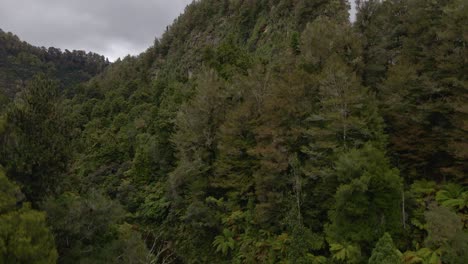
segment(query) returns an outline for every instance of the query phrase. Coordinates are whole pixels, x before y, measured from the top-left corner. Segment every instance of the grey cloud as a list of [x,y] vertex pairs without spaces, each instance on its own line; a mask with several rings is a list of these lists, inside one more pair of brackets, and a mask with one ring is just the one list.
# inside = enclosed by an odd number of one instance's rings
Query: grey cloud
[[76,49],[96,52],[104,55],[112,59],[130,54],[134,55],[143,51],[152,44],[154,38],[161,35],[165,29],[179,14],[183,12],[184,8],[192,0],[0,0],[0,28],[6,31],[10,31],[16,34],[22,39],[35,45],[48,47],[52,46],[64,49]]

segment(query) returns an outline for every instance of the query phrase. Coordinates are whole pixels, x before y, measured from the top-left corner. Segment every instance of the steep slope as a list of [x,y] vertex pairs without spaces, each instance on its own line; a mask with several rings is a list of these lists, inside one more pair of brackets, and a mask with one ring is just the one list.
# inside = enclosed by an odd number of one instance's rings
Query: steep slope
[[468,132],[465,121],[468,115],[466,107],[468,103],[467,67],[468,51],[465,44],[468,40],[466,24],[467,20],[467,5],[461,1],[440,1],[415,0],[407,2],[391,1],[368,1],[363,3],[355,26],[366,39],[364,77],[366,84],[376,92],[381,102],[382,113],[386,120],[390,139],[390,150],[394,160],[409,179],[429,179],[439,181],[453,180],[467,183],[466,179],[468,155],[466,151]]
[[[203,250],[199,260],[219,262],[221,257],[213,254],[212,241],[219,231],[220,225],[204,228],[192,233],[177,229],[193,228],[192,224],[197,225],[198,218],[193,217],[193,223],[185,226],[182,219],[186,218],[199,202],[199,198],[190,202],[192,194],[185,192],[186,185],[178,187],[177,179],[195,176],[177,175],[182,162],[176,140],[177,116],[189,99],[203,92],[198,90],[211,85],[211,78],[218,79],[221,86],[239,83],[239,78],[254,76],[267,69],[277,72],[284,72],[295,60],[291,46],[297,49],[302,46],[300,33],[319,16],[332,18],[337,23],[347,26],[347,5],[345,1],[327,1],[323,2],[303,1],[221,1],[205,0],[195,2],[188,6],[184,14],[175,21],[161,39],[155,41],[155,45],[136,58],[129,57],[112,65],[101,75],[93,79],[75,99],[73,114],[83,129],[82,154],[73,169],[76,174],[86,179],[84,183],[87,187],[102,186],[111,197],[117,199],[136,215],[136,221],[142,224],[142,228],[152,230],[154,225],[163,227],[159,243],[166,241],[181,243],[178,247],[171,247],[170,251],[177,251],[177,257],[186,261],[197,258],[197,250]],[[266,227],[272,223],[272,219],[259,225]],[[279,220],[286,215],[282,212],[274,218]],[[188,232],[190,239],[184,238]],[[270,187],[264,186],[266,192]],[[213,74],[220,77],[209,77]],[[205,203],[202,198],[202,209]]]
[[[274,1],[216,1],[207,0],[195,2],[188,6],[184,14],[174,21],[162,38],[155,41],[155,45],[137,57],[127,57],[122,61],[118,61],[99,76],[91,81],[81,96],[75,99],[83,102],[91,97],[97,101],[96,108],[105,107],[109,109],[102,109],[108,117],[113,118],[119,113],[129,113],[131,109],[148,103],[157,108],[157,115],[151,118],[157,122],[170,122],[181,104],[193,94],[195,76],[207,68],[213,68],[224,79],[230,80],[233,76],[247,73],[255,63],[274,64],[282,60],[282,56],[290,53],[291,42],[295,40],[299,42],[298,35],[310,21],[314,20],[319,15],[329,15],[340,22],[347,23],[347,1],[333,1],[321,3],[288,0]],[[125,109],[110,110],[113,99],[117,100],[124,99]]]
[[[321,261],[319,255],[335,257],[342,261],[358,262],[369,257],[373,246],[388,231],[399,244],[408,249],[411,242],[403,237],[418,234],[416,225],[410,231],[401,229],[408,224],[400,209],[404,184],[417,190],[417,179],[442,181],[441,170],[459,175],[453,182],[463,183],[464,156],[458,135],[465,133],[459,122],[465,115],[455,92],[463,90],[462,61],[444,46],[453,42],[459,55],[464,56],[463,45],[455,41],[462,17],[456,1],[446,1],[438,7],[420,0],[409,1],[411,13],[406,14],[407,4],[400,1],[370,2],[369,16],[379,14],[378,18],[362,21],[366,13],[362,5],[360,19],[353,29],[347,20],[347,5],[345,1],[206,1],[195,1],[186,11],[148,51],[136,58],[128,58],[112,66],[101,76],[93,80],[83,95],[77,98],[76,112],[83,124],[87,149],[74,171],[96,185],[104,186],[108,193],[136,214],[136,220],[142,227],[163,234],[161,239],[182,262],[228,262],[233,259],[243,262],[263,262],[287,259],[294,261]],[[421,68],[417,74],[442,81],[441,73],[453,77],[457,88],[442,84],[434,91],[417,89],[413,92],[422,99],[415,102],[393,101],[394,94],[406,94],[393,90],[390,77],[397,68],[392,66],[403,57],[428,65],[435,60],[441,68]],[[455,39],[440,41],[444,60],[433,59],[429,51],[431,37],[425,35],[425,27],[432,29],[451,27],[442,37]],[[400,126],[398,114],[411,110],[414,106],[426,116],[419,127]],[[432,25],[423,24],[435,10],[444,10],[445,15]],[[414,206],[406,216],[423,222],[421,208]],[[388,137],[390,141],[391,163],[385,158]],[[344,260],[334,248],[351,251]],[[393,166],[398,166],[404,173],[405,184]],[[390,9],[371,9],[374,2]],[[451,60],[461,67],[448,67],[445,60]],[[414,194],[409,203],[417,203],[420,194]],[[85,94],[97,92],[90,102]],[[453,12],[459,14],[451,21],[446,21]],[[454,126],[441,124],[448,119]],[[397,88],[410,89],[409,83]],[[442,184],[432,192],[446,188]]]
[[[361,1],[357,23],[353,25],[347,19],[348,2],[341,0],[202,0],[193,2],[154,45],[141,55],[117,61],[87,83],[76,88],[74,97],[65,100],[56,94],[47,95],[55,83],[40,77],[21,96],[0,122],[0,161],[11,179],[19,182],[27,197],[39,197],[33,203],[47,212],[55,236],[60,263],[128,263],[132,261],[160,263],[366,263],[369,259],[392,263],[400,256],[404,262],[466,263],[467,232],[466,147],[466,35],[463,26],[468,18],[461,0]],[[381,254],[383,244],[392,254]],[[30,134],[30,126],[40,128]]]

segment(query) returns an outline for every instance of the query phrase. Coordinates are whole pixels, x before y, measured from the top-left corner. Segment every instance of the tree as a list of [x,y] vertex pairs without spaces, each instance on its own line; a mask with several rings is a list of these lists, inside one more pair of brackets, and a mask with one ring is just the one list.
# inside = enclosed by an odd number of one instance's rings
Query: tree
[[[176,197],[182,194],[185,188],[189,189],[192,184],[202,187],[199,183],[206,180],[210,173],[212,164],[215,158],[217,143],[217,130],[224,118],[224,114],[228,95],[223,81],[219,78],[215,72],[211,70],[204,73],[199,76],[196,94],[193,99],[188,102],[179,110],[176,121],[176,133],[173,134],[172,141],[176,147],[179,162],[170,177],[172,195]],[[191,190],[196,193],[204,190]]]
[[309,156],[317,172],[314,174],[326,174],[326,167],[330,167],[332,156],[348,148],[358,148],[368,141],[373,141],[375,145],[383,147],[385,143],[385,137],[383,133],[383,121],[378,112],[375,99],[361,83],[359,71],[362,52],[359,37],[351,28],[324,17],[319,17],[303,31],[301,52],[303,59],[303,66],[310,75],[311,82],[315,83],[316,94],[314,98],[315,110],[308,118],[309,126],[307,133],[311,143],[303,149]]
[[327,221],[327,213],[335,202],[333,196],[340,185],[332,168],[338,156],[350,149],[359,149],[367,142],[371,141],[378,148],[383,149],[385,144],[385,136],[383,132],[383,121],[378,112],[375,99],[362,84],[360,72],[362,51],[360,38],[348,24],[339,22],[326,17],[319,17],[307,26],[302,35],[301,58],[300,65],[305,71],[310,87],[307,92],[312,109],[302,124],[305,128],[301,149],[304,161],[301,169],[309,181],[303,187],[308,190],[303,206],[310,209],[304,212],[309,222],[317,231],[322,232],[323,226]]
[[439,204],[448,208],[455,209],[456,211],[463,212],[468,206],[468,191],[461,186],[453,183],[448,183],[450,184],[445,185],[442,190],[438,191],[436,195],[436,200]]
[[401,253],[396,249],[394,245],[391,237],[389,233],[384,233],[384,235],[380,238],[372,252],[371,256],[368,263],[371,264],[401,264]]
[[445,207],[433,203],[425,213],[426,224],[427,228],[427,236],[424,242],[428,248],[438,252],[438,257],[447,262],[448,263],[465,263],[468,259],[468,254],[466,251],[468,244],[468,233],[463,228],[463,224],[461,218],[456,214]]
[[425,248],[421,248],[415,252],[413,251],[408,251],[403,254],[402,258],[402,262],[405,264],[421,263],[422,264],[440,264],[441,262],[441,251],[440,249],[434,250],[429,249],[424,247]]
[[344,149],[362,146],[366,142],[372,140],[376,141],[381,140],[383,130],[382,121],[379,116],[375,116],[376,105],[371,103],[373,98],[369,96],[366,89],[360,85],[360,82],[355,73],[337,56],[332,56],[327,61],[319,78],[319,100],[320,110],[316,117],[323,123],[323,131],[327,131],[330,135],[327,145],[332,148],[340,148]]
[[451,212],[448,208],[439,206],[435,204],[431,204],[429,210],[425,212],[425,215],[428,235],[425,241],[425,244],[430,247],[437,248],[441,247],[446,246],[450,243],[457,234],[463,233],[462,228],[462,223],[460,217],[453,212]]
[[34,78],[16,99],[13,105],[7,112],[7,126],[4,137],[4,147],[0,152],[0,163],[4,164],[9,176],[22,184],[23,191],[34,204],[48,193],[52,192],[57,188],[67,165],[69,154],[69,132],[70,126],[65,121],[60,99],[57,83],[43,75],[39,75]]
[[83,254],[79,260],[79,264],[92,264],[96,263],[103,264],[111,263],[122,264],[134,264],[153,263],[157,261],[152,253],[148,249],[139,232],[135,230],[130,224],[122,224],[117,227],[117,236],[110,242],[101,246],[100,252],[97,254]]
[[440,71],[443,75],[443,84],[451,87],[452,95],[448,102],[454,113],[450,117],[450,121],[452,125],[448,147],[448,152],[453,158],[451,164],[442,169],[445,175],[452,176],[462,183],[468,169],[468,121],[468,85],[465,72],[468,70],[466,60],[468,56],[468,50],[467,46],[468,40],[468,36],[463,32],[467,32],[462,25],[468,23],[468,5],[462,4],[463,0],[453,0],[448,2],[447,6],[443,9],[442,28],[438,33],[438,37],[442,40],[437,58]]
[[[389,8],[396,8],[399,17],[394,28],[404,28],[393,48],[392,54],[385,80],[381,83],[376,85],[382,105],[382,112],[389,129],[390,149],[394,154],[394,161],[400,163],[400,169],[410,178],[422,178],[440,181],[451,177],[463,183],[463,171],[466,171],[466,122],[466,96],[467,92],[466,79],[466,48],[467,39],[460,25],[467,24],[466,6],[455,0],[441,1],[414,0],[410,1],[386,1]],[[382,44],[377,40],[374,46]],[[385,37],[380,41],[388,41]],[[388,16],[392,17],[392,11]]]
[[69,263],[144,263],[153,257],[151,253],[146,246],[136,226],[131,226],[123,221],[125,212],[120,204],[110,199],[99,191],[91,189],[87,194],[79,194],[71,192],[67,192],[55,197],[49,197],[44,203],[43,207],[47,211],[49,216],[48,220],[57,238],[57,245],[60,255],[60,260]]
[[31,209],[29,203],[23,203],[24,196],[21,193],[18,187],[7,179],[1,167],[0,168],[0,263],[27,263],[48,264],[56,263],[58,255],[55,247],[54,238],[46,224],[46,217],[45,213]]
[[363,54],[362,58],[363,62],[362,74],[363,84],[372,91],[378,91],[380,83],[385,79],[389,68],[395,61],[398,54],[406,33],[405,16],[407,8],[407,1],[391,0],[386,1],[376,0],[356,1],[357,15],[354,27],[362,35],[363,49]]
[[206,250],[206,256],[215,256],[211,240],[215,238],[212,230],[216,230],[219,220],[214,210],[207,202],[207,198],[211,196],[214,191],[215,180],[214,175],[214,163],[217,157],[218,135],[218,130],[225,117],[225,113],[229,104],[229,92],[224,80],[220,78],[214,70],[207,70],[197,76],[195,95],[179,109],[175,122],[176,132],[170,137],[175,147],[178,161],[174,170],[170,173],[168,181],[169,185],[169,196],[172,201],[170,213],[177,225],[190,239],[181,236],[181,242],[184,246],[184,253],[193,257],[202,250]]
[[302,33],[301,38],[301,59],[304,59],[299,63],[310,73],[316,73],[321,71],[328,59],[334,55],[339,57],[347,66],[351,67],[351,71],[357,70],[361,63],[360,58],[362,51],[361,42],[359,37],[347,23],[340,23],[328,17],[321,16],[309,23]]
[[363,149],[353,150],[342,155],[336,163],[336,171],[339,180],[344,183],[337,190],[335,196],[335,206],[330,212],[331,225],[326,230],[329,241],[340,242],[346,241],[357,244],[362,248],[364,254],[369,254],[374,244],[384,233],[399,234],[402,226],[401,209],[402,181],[397,170],[391,167],[383,152],[367,144]]
[[359,263],[359,261],[361,257],[361,250],[358,246],[350,244],[331,243],[330,246],[330,251],[332,255],[332,258],[340,262],[345,263]]

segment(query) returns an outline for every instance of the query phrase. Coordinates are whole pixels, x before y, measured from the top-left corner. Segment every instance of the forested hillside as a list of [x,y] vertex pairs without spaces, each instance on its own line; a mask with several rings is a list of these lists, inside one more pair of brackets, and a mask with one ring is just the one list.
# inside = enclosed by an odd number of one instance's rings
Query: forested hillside
[[[0,107],[0,243],[0,263],[392,263],[468,263],[468,81],[468,6],[465,0],[380,0],[358,1],[357,21],[349,22],[347,0],[202,0],[193,2],[185,11],[147,51],[136,57],[127,57],[108,66],[99,58],[77,73],[99,74],[81,85],[68,84],[68,74],[39,68],[21,73],[27,84],[10,104]],[[0,64],[0,72],[17,73],[13,64]],[[59,56],[65,64],[70,63],[66,52]],[[6,87],[13,87],[10,79],[5,78]],[[72,93],[67,92],[67,84],[74,87]]]
[[7,33],[0,29],[0,97],[4,96],[11,98],[26,85],[27,81],[31,80],[34,75],[41,73],[45,73],[51,77],[60,81],[60,87],[70,89],[79,83],[86,81],[90,79],[102,71],[110,63],[103,56],[93,53],[87,53],[83,51],[73,51],[65,50],[63,53],[60,49],[54,48],[36,47],[22,41],[12,33]]

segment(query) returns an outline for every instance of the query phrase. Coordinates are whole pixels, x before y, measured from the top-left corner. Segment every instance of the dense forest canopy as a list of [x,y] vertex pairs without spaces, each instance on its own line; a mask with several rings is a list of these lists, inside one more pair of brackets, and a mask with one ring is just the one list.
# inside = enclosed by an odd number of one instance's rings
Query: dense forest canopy
[[97,54],[37,48],[21,41],[11,33],[0,33],[0,102],[0,263],[382,263],[468,263],[468,49],[468,5],[466,0],[377,0],[357,1],[357,19],[352,24],[348,19],[349,2],[342,0],[200,0],[188,5],[185,11],[147,51],[135,57],[130,56],[111,64]]
[[91,52],[87,53],[83,51],[72,51],[66,50],[62,52],[61,50],[53,47],[48,48],[42,47],[36,47],[20,40],[17,36],[10,32],[6,33],[0,27],[0,96],[6,96],[11,98],[26,85],[27,81],[31,80],[33,76],[41,73],[45,73],[52,78],[59,80],[62,88],[70,90],[76,85],[90,79],[102,71],[110,62],[102,56]]

